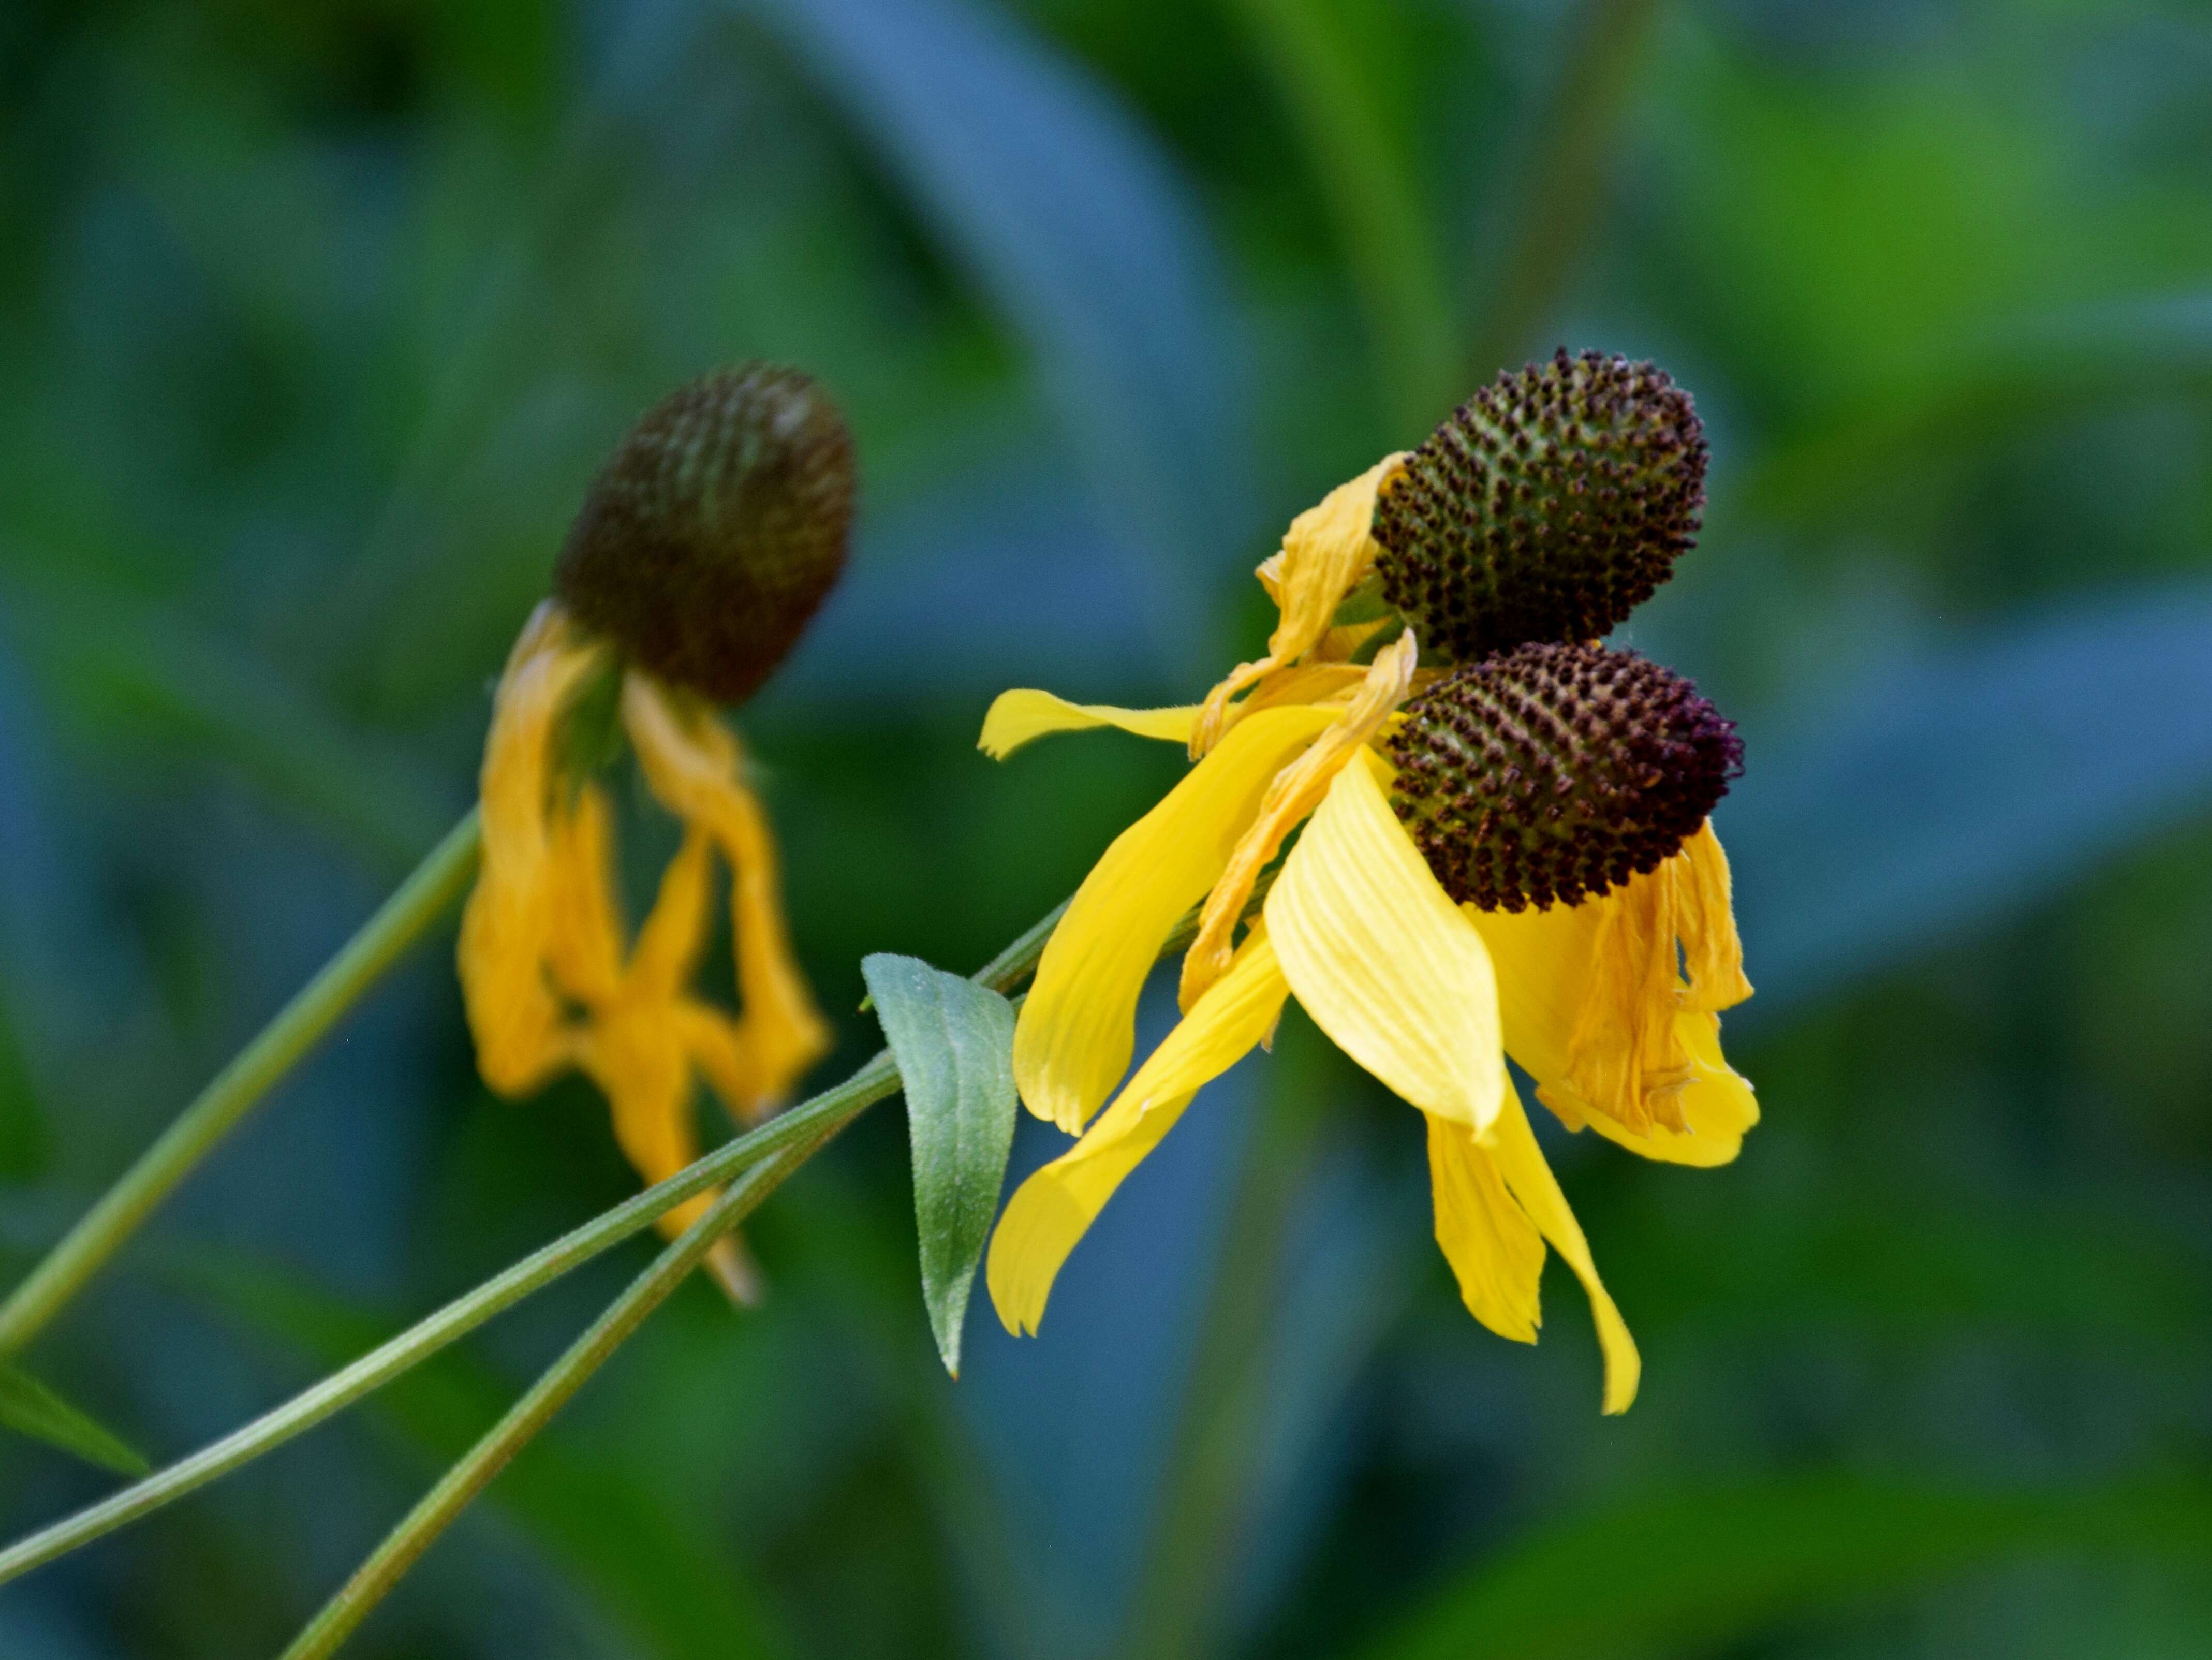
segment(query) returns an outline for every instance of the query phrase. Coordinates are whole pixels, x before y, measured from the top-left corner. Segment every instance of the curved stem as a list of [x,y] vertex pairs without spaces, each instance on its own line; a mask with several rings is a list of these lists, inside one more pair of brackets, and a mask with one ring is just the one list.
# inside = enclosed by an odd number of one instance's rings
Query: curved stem
[[300,1394],[209,1446],[0,1552],[0,1583],[5,1583],[167,1505],[270,1450],[358,1401],[479,1327],[513,1304],[649,1226],[660,1214],[694,1195],[804,1140],[834,1133],[860,1112],[896,1090],[899,1079],[887,1054],[879,1054],[844,1083],[807,1101],[541,1249]]
[[471,808],[360,930],[213,1080],[0,1304],[0,1355],[20,1349],[51,1320],[204,1157],[464,892],[475,873],[480,847],[479,815]]
[[483,1438],[427,1493],[284,1651],[282,1660],[316,1660],[334,1651],[443,1530],[709,1252],[710,1249],[859,1110],[857,1107],[838,1123],[747,1170],[678,1239],[671,1243]]

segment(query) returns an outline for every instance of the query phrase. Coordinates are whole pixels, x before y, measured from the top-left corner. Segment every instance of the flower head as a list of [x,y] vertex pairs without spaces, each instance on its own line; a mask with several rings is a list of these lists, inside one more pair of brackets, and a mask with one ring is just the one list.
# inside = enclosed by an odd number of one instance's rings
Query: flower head
[[[1546,1246],[1565,1259],[1589,1292],[1606,1359],[1606,1410],[1626,1409],[1641,1364],[1507,1075],[1509,1055],[1536,1079],[1540,1099],[1572,1129],[1588,1126],[1650,1157],[1695,1164],[1726,1162],[1758,1114],[1749,1086],[1721,1060],[1717,1013],[1746,995],[1723,856],[1706,818],[1741,761],[1733,729],[1680,677],[1630,654],[1547,638],[1492,648],[1481,627],[1449,622],[1510,613],[1520,626],[1581,627],[1680,549],[1644,545],[1654,525],[1679,523],[1680,477],[1620,464],[1602,491],[1538,496],[1527,536],[1486,544],[1463,524],[1424,531],[1438,547],[1487,546],[1480,603],[1462,604],[1449,564],[1431,567],[1440,586],[1393,601],[1382,524],[1424,453],[1389,457],[1299,517],[1259,574],[1281,612],[1266,657],[1239,666],[1196,708],[1141,711],[1069,704],[1037,690],[1005,693],[986,719],[981,747],[998,757],[1046,732],[1105,726],[1188,744],[1197,763],[1158,806],[1115,839],[1078,892],[1045,951],[1015,1033],[1015,1077],[1030,1110],[1081,1139],[1026,1182],[1008,1204],[991,1246],[988,1284],[1009,1329],[1035,1330],[1060,1266],[1121,1181],[1172,1127],[1199,1089],[1267,1037],[1291,994],[1336,1044],[1426,1117],[1437,1239],[1474,1316],[1504,1335],[1533,1341]],[[1137,998],[1159,947],[1194,907],[1198,932],[1182,966],[1182,1021],[1128,1079]],[[1547,466],[1575,447],[1620,459],[1587,409],[1559,421],[1552,449],[1509,447]],[[1415,615],[1441,619],[1475,660],[1447,671],[1421,667]],[[1570,392],[1598,381],[1666,386],[1663,375],[1560,359]],[[1489,511],[1486,494],[1462,504],[1470,520]]]
[[[497,690],[482,773],[483,868],[463,917],[458,962],[481,1075],[495,1092],[518,1098],[575,1068],[607,1095],[619,1145],[646,1181],[664,1180],[696,1157],[696,1080],[701,1075],[738,1118],[753,1123],[776,1108],[828,1045],[829,1033],[793,957],[782,910],[775,841],[735,739],[714,707],[755,690],[788,650],[842,567],[851,505],[850,443],[832,405],[803,375],[754,366],[707,377],[649,410],[599,476],[562,559],[557,598],[541,604],[516,642]],[[635,935],[628,934],[616,893],[611,812],[597,773],[610,735],[628,741],[650,794],[683,824],[683,840]],[[740,1012],[733,1017],[690,988],[709,930],[716,857],[727,866]],[[750,1296],[752,1277],[732,1239],[708,1259],[735,1295]],[[663,1231],[678,1233],[712,1202],[701,1194],[661,1217]]]

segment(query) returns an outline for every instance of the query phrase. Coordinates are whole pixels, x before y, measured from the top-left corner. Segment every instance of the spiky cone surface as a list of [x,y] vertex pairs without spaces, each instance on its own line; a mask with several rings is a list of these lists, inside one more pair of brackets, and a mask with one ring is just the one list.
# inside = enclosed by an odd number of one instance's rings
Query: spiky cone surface
[[1707,448],[1691,398],[1656,366],[1588,351],[1571,359],[1562,350],[1548,362],[1502,375],[1449,417],[1382,487],[1371,526],[1384,599],[1417,630],[1429,660],[1469,663],[1525,642],[1592,641],[1608,633],[1670,575],[1674,560],[1693,544],[1703,512]]
[[1734,728],[1686,678],[1635,654],[1589,644],[1525,644],[1453,672],[1406,703],[1403,722],[1384,745],[1397,770],[1391,803],[1447,895],[1490,911],[1578,903],[1655,869],[1698,830],[1741,769],[1741,747]]
[[556,591],[568,612],[588,629],[612,639],[629,659],[662,680],[729,706],[749,697],[785,658],[840,575],[847,556],[854,489],[853,444],[839,411],[818,384],[796,369],[753,362],[710,374],[663,399],[640,419],[599,473],[574,524],[556,569]]

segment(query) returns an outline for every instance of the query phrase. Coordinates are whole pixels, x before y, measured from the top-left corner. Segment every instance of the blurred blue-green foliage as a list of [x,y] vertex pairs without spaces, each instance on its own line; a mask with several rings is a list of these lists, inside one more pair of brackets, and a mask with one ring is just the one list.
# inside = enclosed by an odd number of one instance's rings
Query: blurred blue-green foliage
[[[1730,1026],[1767,1118],[1733,1169],[1670,1171],[1559,1137],[1562,1173],[1648,1360],[1634,1413],[1603,1421],[1579,1295],[1559,1280],[1540,1348],[1507,1346],[1468,1320],[1431,1245],[1415,1125],[1293,1016],[1277,1053],[1218,1085],[1076,1254],[1041,1339],[1017,1345],[979,1318],[959,1386],[938,1368],[918,1288],[902,1129],[879,1112],[777,1199],[754,1230],[777,1293],[742,1319],[702,1286],[679,1296],[426,1562],[353,1645],[363,1657],[2180,1657],[2212,1653],[2212,10],[2187,0],[17,0],[0,33],[0,1252],[26,1264],[347,933],[468,800],[489,686],[597,459],[642,405],[708,365],[757,355],[805,365],[843,401],[864,459],[865,515],[853,573],[788,670],[744,717],[786,842],[797,939],[830,1008],[854,1009],[871,950],[970,969],[1058,897],[1176,770],[1152,745],[1072,738],[994,769],[971,749],[987,695],[1017,682],[1125,702],[1188,699],[1265,631],[1250,569],[1290,514],[1425,428],[1498,367],[1565,343],[1654,356],[1695,390],[1716,446],[1708,537],[1627,637],[1695,675],[1746,727],[1750,771],[1723,809],[1758,999]],[[380,992],[38,1347],[37,1367],[157,1460],[186,1451],[630,1188],[595,1098],[573,1082],[518,1108],[475,1085],[443,945]],[[26,1660],[270,1652],[641,1257],[637,1243],[341,1421],[143,1526],[0,1592],[0,1653]],[[0,1444],[0,1519],[19,1531],[101,1491],[101,1475],[14,1439]],[[826,1078],[877,1041],[855,1013]],[[1024,1122],[1018,1171],[1054,1139]]]

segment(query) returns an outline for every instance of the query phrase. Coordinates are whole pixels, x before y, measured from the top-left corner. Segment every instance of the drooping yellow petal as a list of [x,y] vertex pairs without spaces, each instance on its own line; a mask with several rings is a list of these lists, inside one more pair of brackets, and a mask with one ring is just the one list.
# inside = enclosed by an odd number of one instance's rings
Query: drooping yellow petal
[[989,1250],[987,1280],[994,1306],[1007,1329],[1018,1335],[1036,1331],[1060,1267],[1121,1183],[1172,1128],[1199,1089],[1236,1063],[1269,1032],[1280,1012],[1288,990],[1263,930],[1256,929],[1239,952],[1235,964],[1136,1072],[1125,1090],[1072,1150],[1034,1173],[1017,1191],[998,1224]]
[[677,1029],[695,1064],[733,1118],[750,1122],[758,1116],[757,1103],[771,1097],[735,1023],[719,1009],[687,997],[676,1011]]
[[1605,1116],[1583,1111],[1573,1100],[1555,1104],[1545,1089],[1539,1095],[1571,1124],[1578,1118],[1608,1139],[1650,1159],[1698,1167],[1714,1167],[1729,1163],[1739,1154],[1744,1134],[1759,1122],[1759,1111],[1751,1084],[1728,1066],[1722,1055],[1717,1016],[1686,1008],[1675,1016],[1678,1034],[1692,1057],[1690,1077],[1680,1088],[1679,1108],[1685,1128],[1678,1132],[1656,1125],[1644,1134],[1632,1131]]
[[1498,988],[1481,935],[1445,895],[1388,804],[1377,775],[1386,763],[1364,751],[1354,763],[1342,769],[1272,889],[1264,909],[1270,934],[1294,994],[1331,1040],[1401,1097],[1425,1111],[1486,1133],[1509,1098],[1498,1017]]
[[614,997],[623,971],[623,928],[613,888],[611,818],[604,793],[595,784],[586,784],[566,811],[556,810],[548,819],[547,902],[552,920],[545,957],[556,982],[571,1000],[589,1006]]
[[[580,1038],[580,1063],[608,1099],[617,1141],[627,1158],[648,1185],[673,1175],[697,1156],[696,1127],[692,1116],[693,1079],[690,1057],[677,1031],[672,1005],[634,998],[604,1009]],[[701,1194],[659,1218],[662,1231],[672,1237],[705,1210],[712,1196]]]
[[703,945],[711,901],[711,844],[705,831],[696,826],[688,826],[680,848],[663,872],[654,904],[640,929],[632,951],[629,972],[633,994],[673,1003],[690,980]]
[[732,926],[741,1010],[740,1030],[760,1092],[739,1110],[757,1117],[781,1102],[801,1075],[829,1048],[830,1036],[790,948],[781,903],[775,842],[757,796],[743,780],[740,751],[729,730],[702,711],[680,714],[662,686],[634,669],[625,677],[621,710],[648,786],[669,809],[714,839],[731,866]]
[[1726,855],[1709,819],[1686,842],[1680,858],[1683,866],[1678,882],[1679,929],[1689,985],[1687,1000],[1692,1006],[1716,1013],[1749,998],[1753,991],[1744,973],[1742,951],[1733,912],[1730,874]]
[[[1719,1128],[1742,1117],[1741,1106],[1715,1106],[1720,1098],[1747,1099],[1748,1086],[1719,1062],[1717,1037],[1711,1067],[1696,1060],[1695,1027],[1678,1018],[1684,1009],[1709,1013],[1707,998],[1732,1002],[1748,993],[1728,903],[1726,862],[1708,826],[1660,867],[1595,899],[1516,913],[1468,909],[1497,965],[1507,1049],[1540,1083],[1540,1098],[1572,1128],[1599,1122],[1614,1140],[1671,1162],[1726,1163],[1742,1132]],[[1677,964],[1689,964],[1710,992],[1682,982]],[[1692,1147],[1700,1134],[1723,1137],[1711,1151]],[[1705,1116],[1704,1129],[1692,1116],[1693,1108]]]
[[1042,954],[1033,985],[1018,1020],[1013,1054],[1016,1083],[1030,1110],[1074,1134],[1111,1094],[1131,1058],[1137,998],[1163,943],[1179,918],[1216,884],[1274,774],[1332,723],[1334,712],[1311,706],[1268,709],[1243,723],[1150,812],[1118,836],[1084,881]]
[[817,1008],[790,945],[781,899],[775,843],[757,798],[744,791],[732,820],[732,838],[725,846],[732,864],[732,910],[736,944],[736,976],[742,1005],[738,1026],[761,1080],[761,1091],[751,1108],[751,1116],[757,1118],[787,1102],[800,1078],[830,1047],[830,1029]]
[[1435,1237],[1457,1280],[1466,1307],[1481,1323],[1502,1337],[1534,1343],[1540,1323],[1540,1283],[1546,1248],[1540,1232],[1508,1191],[1489,1152],[1479,1143],[1469,1126],[1426,1113]]
[[1000,694],[988,711],[977,746],[994,759],[1002,759],[1036,738],[1057,733],[1111,727],[1144,737],[1187,744],[1199,709],[1194,706],[1149,709],[1132,709],[1104,705],[1078,705],[1042,690],[1019,688]]
[[1294,663],[1322,640],[1341,602],[1371,570],[1376,548],[1370,533],[1376,496],[1383,483],[1403,463],[1403,453],[1393,453],[1293,519],[1279,552],[1261,567],[1261,578],[1281,612],[1265,658],[1241,665],[1208,695],[1190,739],[1193,757],[1207,752],[1243,714],[1232,701],[1239,693]]
[[572,1062],[562,1005],[546,980],[545,957],[556,922],[551,854],[546,828],[555,725],[578,685],[599,660],[597,648],[580,642],[564,615],[549,601],[532,616],[509,656],[495,698],[480,783],[483,852],[479,876],[464,911],[456,954],[465,1005],[482,1075],[489,1088],[507,1096],[525,1095]]
[[1599,1276],[1583,1232],[1543,1155],[1516,1096],[1511,1096],[1498,1118],[1490,1153],[1509,1190],[1546,1240],[1578,1276],[1589,1299],[1604,1362],[1603,1411],[1610,1415],[1625,1412],[1634,1399],[1640,1377],[1640,1358],[1632,1336]]
[[1419,654],[1411,630],[1380,654],[1338,721],[1269,784],[1254,823],[1242,836],[1223,873],[1206,899],[1196,938],[1183,959],[1179,992],[1179,1005],[1187,1011],[1228,968],[1233,947],[1233,935],[1261,869],[1274,857],[1289,832],[1314,812],[1346,763],[1363,748],[1407,696]]

